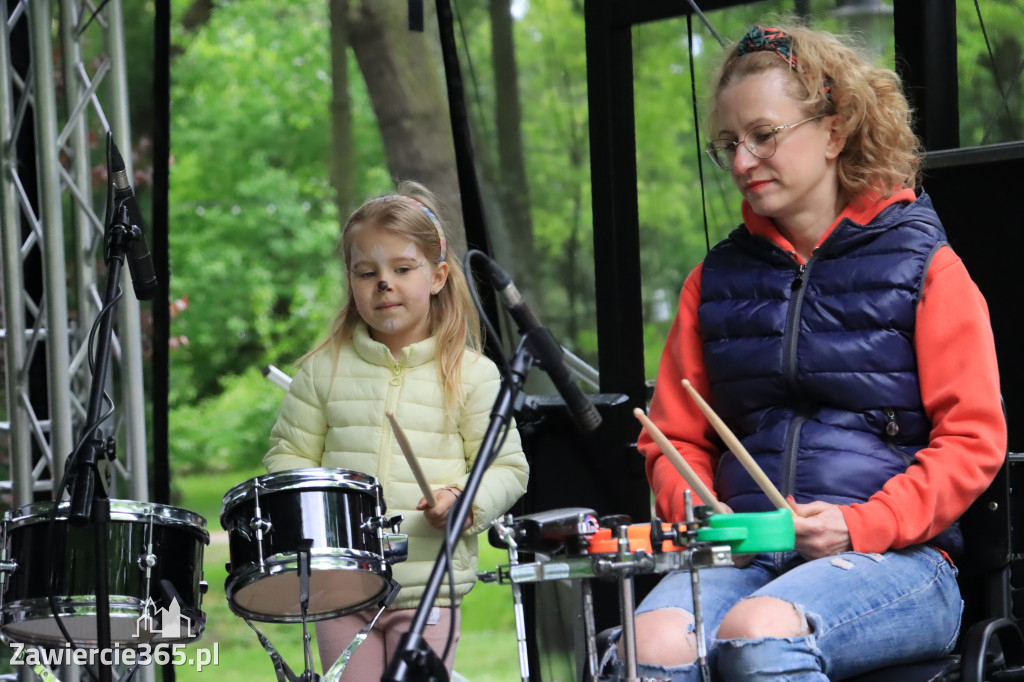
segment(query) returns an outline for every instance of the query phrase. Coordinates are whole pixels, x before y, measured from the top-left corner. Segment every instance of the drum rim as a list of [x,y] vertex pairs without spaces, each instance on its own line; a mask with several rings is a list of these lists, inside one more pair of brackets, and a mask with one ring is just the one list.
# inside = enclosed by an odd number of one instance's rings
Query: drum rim
[[[297,554],[275,555],[284,559],[268,560],[267,565],[272,564],[274,570],[267,572],[261,572],[251,563],[230,572],[225,581],[225,594],[230,610],[237,615],[260,622],[281,623],[303,622],[302,614],[290,615],[272,614],[259,612],[240,606],[236,601],[235,596],[239,591],[257,583],[264,578],[295,572],[297,567]],[[382,582],[381,589],[371,597],[349,605],[328,611],[315,613],[308,613],[305,620],[311,622],[347,615],[367,607],[387,592],[387,587],[390,580],[390,566],[380,557],[371,553],[363,553],[368,555],[371,561],[377,561],[384,570],[378,571],[349,567],[339,567],[332,563],[329,568],[339,568],[346,571],[354,571],[380,578]],[[314,554],[311,560],[311,569],[318,570],[323,563],[317,559],[334,558],[327,556],[318,556]],[[252,580],[254,574],[262,577]]]
[[[198,532],[205,542],[209,545],[209,533],[206,529],[206,519],[199,514],[186,509],[158,503],[121,499],[110,499],[110,522],[131,522],[148,523],[152,518],[155,524],[163,526],[182,526]],[[57,515],[48,514],[55,508],[53,501],[47,501],[32,503],[6,511],[3,516],[3,523],[8,531],[32,524],[49,520],[68,521],[70,506],[70,500],[63,500],[56,506]]]
[[[18,624],[54,620],[49,600],[41,598],[30,598],[5,603],[0,618],[0,629],[7,638],[15,641],[43,647],[55,644],[65,645],[66,641],[59,629],[56,636],[50,637],[29,634],[17,628]],[[96,616],[96,595],[78,595],[58,598],[58,613],[62,619]],[[145,611],[145,602],[135,597],[119,595],[110,595],[109,618],[139,620]],[[140,646],[157,642],[178,643],[184,644],[196,641],[202,637],[207,620],[207,614],[199,608],[200,617],[192,619],[195,636],[175,639],[151,638],[147,639],[135,638],[113,642],[122,648],[130,648],[134,645]],[[97,637],[75,638],[75,644],[82,646],[96,646]]]
[[[306,490],[330,488],[344,488],[372,494],[376,497],[381,485],[375,477],[358,471],[340,468],[319,467],[292,469],[265,474],[249,479],[232,487],[222,498],[221,519],[234,507],[255,497],[256,486],[260,487],[262,495],[293,490]],[[343,482],[344,486],[335,485]]]

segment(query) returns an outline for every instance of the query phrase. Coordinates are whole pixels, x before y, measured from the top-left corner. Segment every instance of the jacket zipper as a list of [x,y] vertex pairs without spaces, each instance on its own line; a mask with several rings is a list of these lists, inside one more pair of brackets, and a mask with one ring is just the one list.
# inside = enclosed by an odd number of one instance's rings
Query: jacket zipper
[[[389,480],[388,475],[393,447],[394,434],[386,415],[381,414],[382,426],[387,437],[382,438],[381,451],[379,455],[380,465],[378,469],[379,480],[385,500],[389,495]],[[390,379],[385,401],[385,412],[390,411],[394,412],[402,385],[402,377],[404,366],[392,361],[392,375]]]
[[[793,293],[789,306],[784,334],[784,376],[795,394],[800,393],[797,381],[797,344],[799,329],[799,322],[805,290],[804,284],[809,274],[814,258],[813,254],[811,259],[806,263],[799,265],[796,276],[791,285]],[[801,406],[787,430],[782,469],[781,492],[784,496],[792,494],[795,487],[795,474],[801,426],[806,419],[806,409],[801,400]]]

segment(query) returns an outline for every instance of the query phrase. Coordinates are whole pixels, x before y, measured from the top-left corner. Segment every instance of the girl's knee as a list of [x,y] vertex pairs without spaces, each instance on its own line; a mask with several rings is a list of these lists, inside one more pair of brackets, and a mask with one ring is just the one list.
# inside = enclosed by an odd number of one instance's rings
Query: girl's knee
[[[635,619],[636,653],[638,663],[672,668],[692,663],[696,658],[696,647],[695,636],[692,631],[693,619],[692,615],[681,609],[667,608],[638,614]],[[624,647],[620,640],[618,653],[620,660],[624,660]]]
[[727,613],[718,630],[718,639],[756,639],[768,637],[784,638],[801,636],[809,633],[809,627],[805,618],[795,605],[774,597],[753,597],[741,601]]

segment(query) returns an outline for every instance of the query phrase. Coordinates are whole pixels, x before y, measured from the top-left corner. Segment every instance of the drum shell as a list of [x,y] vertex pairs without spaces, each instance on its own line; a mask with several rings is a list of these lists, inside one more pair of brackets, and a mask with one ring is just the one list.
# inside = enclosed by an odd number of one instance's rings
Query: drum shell
[[249,564],[258,564],[261,554],[265,561],[279,555],[292,555],[298,552],[300,539],[313,540],[312,549],[341,548],[381,554],[380,542],[375,531],[361,529],[363,521],[376,516],[377,502],[373,496],[363,493],[339,495],[335,488],[270,491],[259,495],[260,518],[270,524],[270,529],[264,532],[260,541],[250,523],[256,516],[256,499],[246,500],[225,511],[221,522],[229,532],[230,572]]
[[[122,500],[109,500],[111,509],[107,535],[107,560],[112,642],[127,646],[164,641],[190,641],[200,638],[206,620],[201,608],[205,584],[202,580],[204,548],[210,542],[202,516],[164,505]],[[39,645],[64,644],[64,639],[53,617],[48,598],[52,594],[77,644],[88,646],[97,645],[95,629],[96,588],[95,531],[91,525],[72,525],[68,520],[68,505],[65,501],[52,516],[53,503],[38,503],[9,511],[4,519],[7,555],[17,566],[5,577],[1,631],[11,639]],[[182,614],[190,620],[191,634],[171,640],[153,632],[135,638],[136,621],[145,614],[148,599],[154,610],[171,608],[170,599],[161,588],[161,581],[168,581],[176,594]],[[149,554],[155,560],[149,568],[148,589],[144,559]]]
[[[271,473],[238,485],[224,496],[220,523],[229,533],[230,558],[225,588],[230,608],[238,615],[252,620],[283,623],[321,620],[354,612],[380,599],[391,586],[391,567],[385,562],[380,526],[384,509],[381,489],[375,478],[348,469],[312,468]],[[304,539],[310,541],[309,605],[303,615],[299,600],[298,562]]]

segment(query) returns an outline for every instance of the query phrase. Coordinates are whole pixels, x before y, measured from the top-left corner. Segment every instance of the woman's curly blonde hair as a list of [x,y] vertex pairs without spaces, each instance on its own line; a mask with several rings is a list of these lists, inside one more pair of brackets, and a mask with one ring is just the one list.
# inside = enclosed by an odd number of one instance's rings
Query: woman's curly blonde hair
[[745,77],[778,68],[790,75],[793,86],[791,95],[803,102],[809,115],[838,115],[839,132],[848,138],[837,163],[840,189],[849,199],[871,189],[889,197],[896,190],[917,186],[921,145],[912,128],[912,110],[903,92],[900,77],[891,70],[880,67],[834,34],[805,27],[798,24],[777,25],[792,40],[790,48],[799,67],[792,67],[785,58],[772,51],[754,51],[743,53],[738,44],[730,49],[716,75],[712,100],[711,121],[716,120],[719,97],[723,89]]

